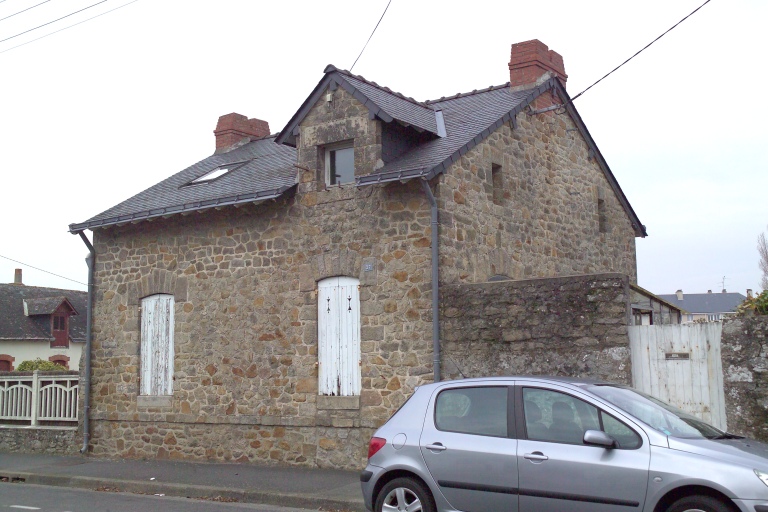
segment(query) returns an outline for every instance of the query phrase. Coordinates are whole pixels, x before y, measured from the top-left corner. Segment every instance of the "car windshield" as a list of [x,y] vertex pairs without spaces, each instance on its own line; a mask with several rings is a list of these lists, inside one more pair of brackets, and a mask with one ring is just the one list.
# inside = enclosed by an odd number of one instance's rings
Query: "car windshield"
[[728,437],[726,433],[683,411],[660,400],[630,388],[608,385],[595,385],[587,387],[588,390],[626,412],[656,430],[666,435],[684,438],[695,438],[722,439]]

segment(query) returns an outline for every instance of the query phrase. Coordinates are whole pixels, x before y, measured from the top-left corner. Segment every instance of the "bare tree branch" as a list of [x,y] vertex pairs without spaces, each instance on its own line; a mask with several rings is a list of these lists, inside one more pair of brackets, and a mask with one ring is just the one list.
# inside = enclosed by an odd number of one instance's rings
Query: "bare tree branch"
[[758,243],[757,247],[759,255],[759,267],[762,272],[761,286],[763,290],[768,290],[768,244],[765,233],[761,233],[758,237]]

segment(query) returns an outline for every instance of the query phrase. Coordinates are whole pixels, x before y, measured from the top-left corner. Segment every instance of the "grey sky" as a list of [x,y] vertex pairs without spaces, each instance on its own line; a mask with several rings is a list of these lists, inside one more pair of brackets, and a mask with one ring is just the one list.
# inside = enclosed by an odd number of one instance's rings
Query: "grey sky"
[[[212,153],[214,146],[213,128],[219,115],[235,112],[269,121],[273,133],[281,129],[319,80],[327,63],[349,69],[388,1],[267,2],[240,0],[199,1],[143,0],[54,35],[8,51],[12,47],[131,1],[109,0],[73,17],[1,43],[0,164],[3,176],[0,216],[5,220],[0,255],[86,283],[85,244],[67,231],[68,224],[85,220]],[[760,288],[755,239],[768,223],[768,157],[766,151],[768,108],[760,92],[766,81],[768,3],[763,0],[714,0],[623,68],[574,102],[650,237],[637,240],[639,284],[656,293],[720,291],[723,275],[729,292]],[[700,5],[704,0],[647,0],[642,2],[584,0],[451,2],[395,0],[353,72],[420,101],[505,83],[511,43],[537,38],[564,56],[570,95],[575,95]],[[97,0],[55,0],[0,22],[0,40],[93,4]],[[12,282],[14,268],[24,267],[24,284],[79,289],[86,287],[0,258],[0,282]],[[33,0],[6,0],[0,4],[0,19],[40,2]]]

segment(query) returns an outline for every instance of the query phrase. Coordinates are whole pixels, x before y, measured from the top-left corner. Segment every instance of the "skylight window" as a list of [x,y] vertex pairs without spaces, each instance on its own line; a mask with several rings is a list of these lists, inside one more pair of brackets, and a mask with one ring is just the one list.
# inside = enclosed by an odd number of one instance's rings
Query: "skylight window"
[[247,163],[247,162],[239,162],[221,165],[206,173],[188,182],[183,186],[187,186],[208,183],[217,179],[241,167]]
[[197,184],[202,183],[209,182],[218,178],[231,171],[235,166],[219,166],[211,171],[191,181],[190,184]]

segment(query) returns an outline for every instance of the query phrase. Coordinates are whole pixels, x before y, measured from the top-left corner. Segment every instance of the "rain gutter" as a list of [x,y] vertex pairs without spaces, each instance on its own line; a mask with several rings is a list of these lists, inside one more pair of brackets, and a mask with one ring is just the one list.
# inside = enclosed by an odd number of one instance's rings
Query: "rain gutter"
[[431,241],[432,307],[432,330],[434,382],[441,381],[440,362],[441,348],[439,336],[439,278],[438,227],[439,227],[437,203],[427,180],[422,178],[421,183],[430,204],[431,212]]
[[84,395],[83,430],[83,444],[80,452],[84,454],[87,451],[90,437],[90,399],[91,377],[91,357],[92,335],[92,315],[94,291],[94,285],[95,249],[82,230],[75,233],[79,235],[89,250],[89,254],[86,260],[88,268],[88,289],[86,315],[86,322],[85,368],[83,381]]

